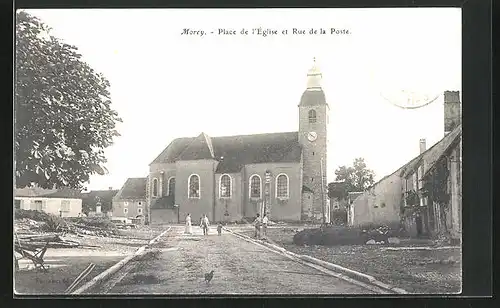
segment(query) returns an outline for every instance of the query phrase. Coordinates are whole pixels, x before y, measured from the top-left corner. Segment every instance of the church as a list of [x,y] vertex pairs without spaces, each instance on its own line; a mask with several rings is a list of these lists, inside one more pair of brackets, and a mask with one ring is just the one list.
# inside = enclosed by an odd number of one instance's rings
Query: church
[[307,84],[299,103],[298,131],[262,134],[213,137],[203,133],[195,137],[181,137],[175,139],[152,161],[146,183],[147,204],[150,208],[150,220],[154,223],[182,222],[189,212],[195,222],[205,213],[212,222],[224,221],[229,222],[253,219],[257,213],[266,213],[272,221],[320,221],[324,212],[329,222],[329,209],[326,198],[327,142],[327,129],[329,108],[321,85],[322,75],[315,61],[307,74]]

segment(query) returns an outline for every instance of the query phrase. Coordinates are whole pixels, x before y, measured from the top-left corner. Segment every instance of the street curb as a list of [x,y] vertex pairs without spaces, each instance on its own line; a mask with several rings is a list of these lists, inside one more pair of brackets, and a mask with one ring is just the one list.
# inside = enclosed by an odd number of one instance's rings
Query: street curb
[[104,271],[100,274],[89,281],[84,285],[71,293],[69,294],[81,294],[86,291],[90,289],[96,285],[104,281],[119,270],[125,265],[131,261],[144,255],[148,252],[147,250],[151,245],[155,243],[165,234],[172,228],[170,226],[169,228],[143,246],[137,249],[135,253],[126,257],[114,265]]
[[278,252],[283,253],[295,258],[318,265],[326,269],[331,270],[335,272],[343,274],[353,279],[367,283],[388,291],[393,292],[399,294],[409,294],[406,290],[387,284],[377,280],[372,276],[359,272],[328,262],[306,255],[299,255],[289,251],[282,247],[267,242],[263,242],[257,241],[250,237],[233,231],[225,228],[223,228],[227,231],[233,234],[246,239],[249,241],[260,244]]

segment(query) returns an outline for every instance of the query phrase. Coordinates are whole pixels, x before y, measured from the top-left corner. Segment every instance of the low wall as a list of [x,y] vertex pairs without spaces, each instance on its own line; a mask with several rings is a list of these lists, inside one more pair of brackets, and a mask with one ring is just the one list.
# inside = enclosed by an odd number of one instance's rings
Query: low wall
[[[176,209],[151,209],[151,223],[154,224],[173,223],[177,223],[178,221],[178,214]],[[183,221],[184,223],[184,217],[179,217],[182,223]]]

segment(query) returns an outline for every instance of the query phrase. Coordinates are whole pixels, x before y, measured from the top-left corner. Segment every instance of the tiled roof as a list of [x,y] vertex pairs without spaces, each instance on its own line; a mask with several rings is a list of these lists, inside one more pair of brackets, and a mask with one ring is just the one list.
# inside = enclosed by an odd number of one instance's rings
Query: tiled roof
[[117,194],[119,190],[94,190],[96,191],[91,191],[86,193],[82,193],[82,199],[85,204],[91,205],[95,205],[97,201],[97,197],[98,197],[101,203],[110,202],[112,202],[113,197]]
[[351,203],[352,203],[359,197],[365,193],[363,192],[349,192],[348,195],[348,197]]
[[115,197],[117,199],[146,199],[146,192],[147,178],[129,178],[124,184],[122,188]]
[[209,159],[213,157],[220,161],[216,171],[217,173],[231,172],[239,172],[244,165],[256,163],[279,162],[299,162],[301,158],[302,149],[298,141],[298,132],[285,132],[283,133],[276,133],[232,136],[214,137],[210,137],[203,133],[195,138],[183,138],[175,139],[152,163],[160,163],[173,162],[180,160]]
[[462,125],[460,124],[453,130],[442,139],[433,146],[415,158],[406,165],[404,167],[401,174],[405,178],[412,174],[417,166],[423,161],[424,165],[424,177],[430,171],[435,164],[447,151],[460,137],[462,132]]
[[202,132],[198,137],[193,140],[181,153],[178,159],[181,160],[190,160],[207,159],[211,159],[215,158],[211,140],[209,136]]
[[34,187],[32,188],[28,188],[16,189],[15,195],[18,197],[32,197],[55,198],[62,198],[79,199],[82,197],[80,191],[78,190],[68,188],[54,189],[43,189]]
[[178,138],[173,140],[160,154],[152,163],[172,163],[176,161],[178,157],[181,153],[195,138],[191,137],[185,138]]

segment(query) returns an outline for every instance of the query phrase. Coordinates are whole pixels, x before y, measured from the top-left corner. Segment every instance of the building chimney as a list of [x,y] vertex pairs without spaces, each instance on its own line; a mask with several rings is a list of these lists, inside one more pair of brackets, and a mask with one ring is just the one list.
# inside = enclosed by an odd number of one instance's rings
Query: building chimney
[[459,91],[444,91],[444,131],[445,135],[449,133],[461,123],[461,104],[459,95]]
[[426,151],[426,139],[420,139],[419,143],[420,149],[420,154],[421,154]]

